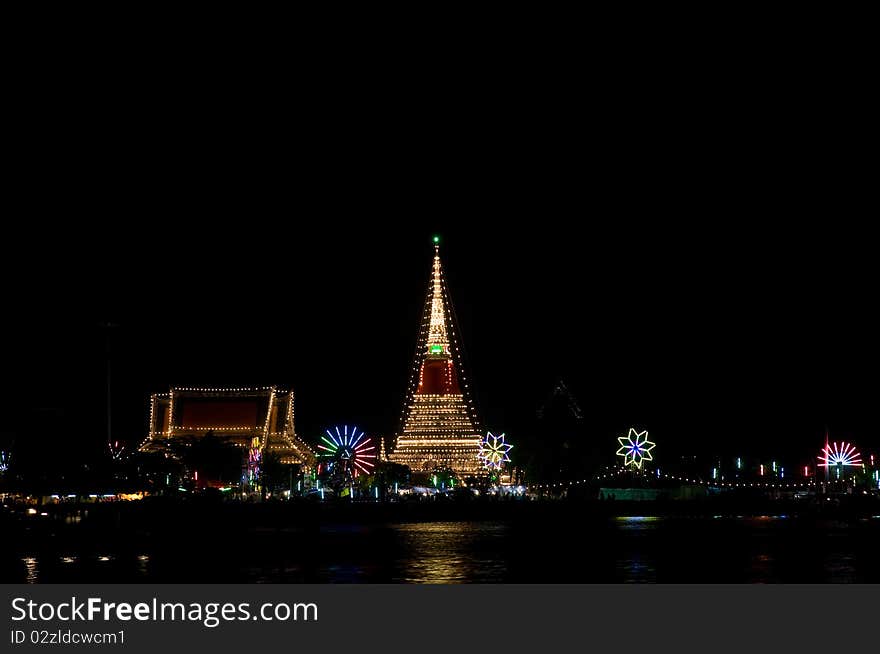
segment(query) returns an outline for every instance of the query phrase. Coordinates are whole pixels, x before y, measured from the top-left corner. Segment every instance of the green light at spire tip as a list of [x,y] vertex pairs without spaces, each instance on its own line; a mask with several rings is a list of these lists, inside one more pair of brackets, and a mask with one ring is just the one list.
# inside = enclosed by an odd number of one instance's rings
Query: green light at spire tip
[[440,239],[439,235],[434,235],[433,238],[433,242],[435,245],[439,244],[440,240]]

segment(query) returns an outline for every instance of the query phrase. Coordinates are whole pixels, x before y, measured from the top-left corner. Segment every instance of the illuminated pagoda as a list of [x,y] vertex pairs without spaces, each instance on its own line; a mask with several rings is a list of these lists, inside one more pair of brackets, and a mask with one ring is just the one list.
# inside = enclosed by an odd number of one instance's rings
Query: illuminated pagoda
[[172,388],[166,393],[152,395],[150,399],[150,416],[149,433],[140,447],[140,451],[170,453],[176,444],[211,434],[246,450],[251,454],[256,450],[262,455],[269,453],[277,455],[283,464],[296,464],[312,468],[316,458],[314,451],[295,434],[294,427],[293,393],[274,386],[254,388]]
[[433,266],[410,383],[401,417],[401,426],[390,461],[409,466],[413,472],[427,472],[439,467],[448,467],[461,476],[477,474],[483,469],[479,457],[481,438],[479,424],[462,369],[462,355],[456,332],[452,306],[450,302],[439,254],[439,237],[434,237],[434,251]]

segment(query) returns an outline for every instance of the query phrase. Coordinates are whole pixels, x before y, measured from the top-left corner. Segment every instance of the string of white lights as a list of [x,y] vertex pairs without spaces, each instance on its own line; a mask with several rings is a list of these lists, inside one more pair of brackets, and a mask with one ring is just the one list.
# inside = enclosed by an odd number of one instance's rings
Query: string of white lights
[[[729,482],[701,479],[662,473],[658,474],[645,471],[639,472],[625,467],[602,475],[598,475],[588,479],[571,480],[530,485],[530,488],[537,489],[561,488],[591,483],[605,479],[612,479],[621,475],[638,476],[655,479],[663,479],[720,488],[761,488],[765,489],[802,488],[821,485],[822,482],[815,481],[775,483],[767,482]],[[847,479],[841,479],[840,481],[857,482],[857,477],[853,476]]]

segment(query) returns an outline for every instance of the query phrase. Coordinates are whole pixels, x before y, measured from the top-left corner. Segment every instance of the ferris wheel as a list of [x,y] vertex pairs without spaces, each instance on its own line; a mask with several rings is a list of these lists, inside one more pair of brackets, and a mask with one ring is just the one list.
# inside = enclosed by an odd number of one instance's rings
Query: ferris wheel
[[376,456],[375,449],[370,438],[365,437],[365,433],[354,426],[344,426],[325,430],[326,436],[320,437],[324,443],[317,446],[324,451],[319,453],[320,464],[328,473],[342,481],[348,481],[362,474],[371,474]]

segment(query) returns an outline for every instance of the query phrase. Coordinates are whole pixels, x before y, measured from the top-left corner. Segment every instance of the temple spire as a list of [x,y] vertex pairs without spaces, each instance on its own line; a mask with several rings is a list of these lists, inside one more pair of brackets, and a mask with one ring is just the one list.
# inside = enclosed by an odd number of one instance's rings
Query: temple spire
[[393,451],[389,453],[389,461],[409,466],[414,473],[427,474],[439,467],[450,467],[459,475],[472,475],[482,470],[478,455],[481,441],[475,411],[467,390],[468,383],[461,369],[461,361],[452,305],[446,285],[439,252],[439,237],[433,236],[434,251],[432,268],[410,385],[401,414],[401,425]]
[[439,254],[439,245],[435,236],[435,251],[433,263],[431,311],[429,322],[429,330],[426,345],[428,355],[434,357],[445,357],[449,355],[449,341],[446,323],[446,309],[444,301],[442,283],[442,266]]

